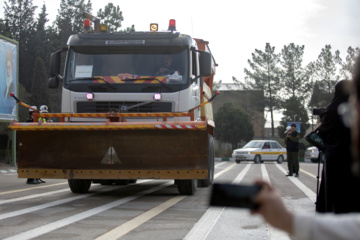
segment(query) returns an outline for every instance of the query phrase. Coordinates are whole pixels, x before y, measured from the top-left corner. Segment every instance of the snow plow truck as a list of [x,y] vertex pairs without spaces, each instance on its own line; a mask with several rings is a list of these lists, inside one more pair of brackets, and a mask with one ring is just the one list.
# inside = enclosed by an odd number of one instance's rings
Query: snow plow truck
[[[213,120],[212,103],[217,93],[212,96],[213,79],[217,65],[206,41],[176,32],[175,20],[170,20],[168,31],[158,31],[158,24],[151,24],[149,32],[109,32],[97,17],[84,12],[84,31],[69,37],[66,47],[51,54],[49,88],[61,88],[61,113],[33,113],[34,122],[12,122],[10,128],[17,132],[18,164],[18,178],[27,178],[67,179],[71,191],[75,193],[87,193],[92,183],[109,184],[123,184],[134,183],[138,179],[174,179],[180,194],[193,195],[198,187],[207,187],[212,183],[214,174],[214,143],[213,138],[215,125]],[[53,119],[47,122],[39,121],[43,118]]]

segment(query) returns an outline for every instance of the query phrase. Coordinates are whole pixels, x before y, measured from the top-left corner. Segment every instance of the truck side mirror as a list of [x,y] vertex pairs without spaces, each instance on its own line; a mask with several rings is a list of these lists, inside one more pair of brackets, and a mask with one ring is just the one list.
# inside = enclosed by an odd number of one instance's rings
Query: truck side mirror
[[60,72],[60,66],[61,56],[61,52],[59,51],[52,53],[50,59],[50,77],[55,77],[59,76]]
[[199,59],[200,72],[200,76],[210,76],[212,73],[212,55],[208,52],[203,51],[199,51],[200,54]]
[[51,77],[53,78],[49,78],[48,83],[48,87],[51,88],[57,88],[59,84],[59,79],[56,77]]

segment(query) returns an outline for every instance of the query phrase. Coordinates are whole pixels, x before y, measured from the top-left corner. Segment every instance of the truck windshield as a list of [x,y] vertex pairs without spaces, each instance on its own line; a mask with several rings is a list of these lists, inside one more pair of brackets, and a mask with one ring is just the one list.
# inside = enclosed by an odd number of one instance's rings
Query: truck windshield
[[129,85],[133,85],[132,90],[139,87],[144,88],[144,85],[162,87],[168,91],[176,85],[186,85],[188,82],[188,67],[186,63],[188,55],[186,49],[163,50],[165,49],[145,49],[141,50],[137,49],[132,50],[128,48],[124,49],[109,49],[101,48],[90,51],[88,49],[71,49],[68,56],[64,85],[95,85],[102,84],[121,91],[125,89],[129,89]]

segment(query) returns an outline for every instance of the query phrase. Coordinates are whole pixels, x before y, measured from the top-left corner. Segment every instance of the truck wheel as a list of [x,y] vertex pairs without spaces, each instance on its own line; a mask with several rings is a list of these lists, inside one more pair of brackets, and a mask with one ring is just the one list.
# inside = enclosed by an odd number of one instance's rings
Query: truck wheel
[[280,155],[277,160],[277,163],[280,164],[284,161],[284,157],[281,155]]
[[238,165],[241,161],[239,160],[235,160],[235,161]]
[[209,149],[208,158],[209,169],[208,170],[208,175],[207,179],[202,179],[198,180],[198,187],[208,187],[212,184],[214,176],[214,145],[213,136],[209,135],[208,142]]
[[196,192],[197,188],[196,189],[197,184],[197,180],[195,179],[192,179],[188,180],[178,180],[176,181],[177,183],[178,190],[181,196],[182,195],[192,195]]
[[261,160],[261,156],[260,155],[256,155],[254,159],[254,163],[256,164],[260,163]]
[[68,183],[70,188],[73,193],[87,193],[90,188],[91,184],[91,180],[83,179],[68,179]]

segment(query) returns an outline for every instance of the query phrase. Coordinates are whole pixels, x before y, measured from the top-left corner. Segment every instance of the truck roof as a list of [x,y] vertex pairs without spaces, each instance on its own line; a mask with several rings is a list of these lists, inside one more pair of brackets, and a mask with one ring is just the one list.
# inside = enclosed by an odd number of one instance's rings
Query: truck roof
[[192,38],[188,35],[178,33],[166,32],[120,32],[118,33],[82,33],[71,35],[68,41],[68,46],[134,46],[179,46],[177,47],[186,46],[191,46],[193,42]]

